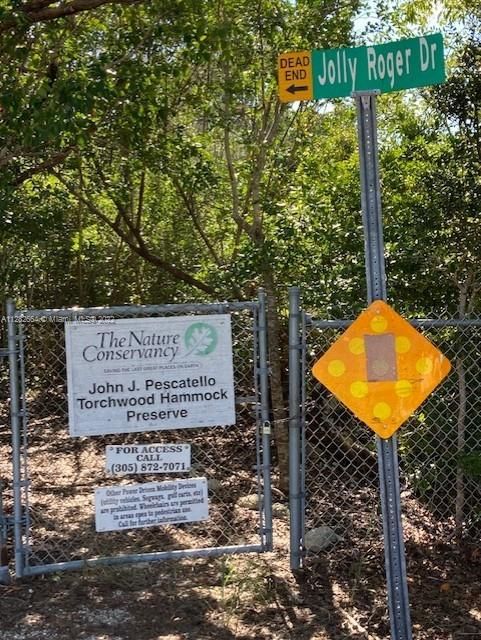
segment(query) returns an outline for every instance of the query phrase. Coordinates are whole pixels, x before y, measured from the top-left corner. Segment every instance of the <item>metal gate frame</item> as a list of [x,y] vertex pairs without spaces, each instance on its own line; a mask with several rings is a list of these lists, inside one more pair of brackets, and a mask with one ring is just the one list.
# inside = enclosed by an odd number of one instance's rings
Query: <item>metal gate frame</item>
[[[194,304],[181,304],[61,309],[17,310],[12,300],[7,300],[8,347],[5,351],[9,361],[10,395],[10,408],[13,484],[13,516],[9,525],[13,532],[13,540],[16,577],[30,576],[68,570],[77,570],[95,566],[118,565],[199,557],[214,557],[226,554],[237,554],[253,552],[264,552],[272,550],[272,499],[270,442],[271,438],[269,392],[269,371],[267,337],[267,299],[264,290],[259,290],[258,301]],[[109,314],[119,318],[126,316],[135,317],[177,313],[213,314],[230,313],[236,311],[250,311],[252,315],[253,345],[253,367],[255,396],[248,401],[254,403],[256,451],[256,464],[254,468],[257,480],[259,527],[259,544],[221,546],[105,556],[52,563],[30,565],[29,560],[30,519],[28,509],[29,486],[28,465],[28,413],[27,409],[23,322],[48,321],[54,317],[76,320],[86,316],[93,318]]]
[[289,502],[290,524],[290,569],[294,571],[301,569],[304,555],[305,515],[305,422],[304,416],[305,404],[305,387],[304,380],[306,343],[305,342],[305,315],[300,306],[300,287],[290,287],[289,292],[289,362],[288,366],[289,376]]

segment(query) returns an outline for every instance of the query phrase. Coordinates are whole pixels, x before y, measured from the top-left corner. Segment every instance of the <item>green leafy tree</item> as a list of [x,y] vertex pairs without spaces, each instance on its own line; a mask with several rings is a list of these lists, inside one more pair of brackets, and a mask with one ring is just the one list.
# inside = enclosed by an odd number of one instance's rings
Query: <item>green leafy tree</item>
[[[268,295],[273,404],[278,427],[276,437],[285,488],[287,463],[287,430],[283,410],[278,288],[296,269],[287,239],[295,223],[291,208],[298,206],[291,192],[297,188],[298,178],[292,169],[297,152],[310,137],[306,124],[320,118],[314,104],[290,108],[278,102],[275,68],[278,52],[295,47],[339,46],[347,43],[358,2],[346,3],[341,10],[336,2],[299,2],[296,6],[285,0],[222,2],[155,2],[103,8],[102,13],[89,12],[84,20],[69,19],[33,25],[16,55],[25,69],[21,84],[6,80],[0,98],[5,110],[5,136],[11,148],[3,179],[4,201],[9,201],[14,190],[34,187],[45,198],[44,180],[35,178],[38,172],[52,174],[72,208],[75,232],[68,251],[76,255],[72,265],[79,283],[88,270],[84,263],[88,242],[111,248],[113,235],[120,242],[122,255],[126,249],[171,282],[165,293],[176,299],[189,296],[250,297],[258,285],[264,285]],[[143,299],[156,288],[143,287]],[[49,193],[48,198],[56,201],[58,193]],[[284,268],[288,254],[291,270]],[[85,283],[78,291],[87,292]]]

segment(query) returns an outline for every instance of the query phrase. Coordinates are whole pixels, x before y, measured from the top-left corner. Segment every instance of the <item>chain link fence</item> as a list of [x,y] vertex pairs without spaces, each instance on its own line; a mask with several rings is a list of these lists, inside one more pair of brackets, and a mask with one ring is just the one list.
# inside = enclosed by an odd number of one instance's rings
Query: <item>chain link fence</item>
[[[13,523],[17,575],[31,575],[50,571],[94,565],[169,559],[189,555],[211,555],[267,550],[271,543],[270,480],[269,441],[261,427],[269,412],[263,376],[267,376],[265,337],[265,310],[262,296],[259,302],[210,305],[176,305],[56,311],[15,312],[12,324],[10,354],[16,338],[19,346],[11,357],[19,373],[19,431],[17,441],[13,438],[14,477],[4,491],[4,508]],[[69,437],[65,341],[65,322],[90,318],[147,318],[229,313],[231,318],[236,415],[236,425],[73,438]],[[94,489],[98,487],[190,478],[207,478],[209,517],[203,521],[98,533],[95,528]],[[113,477],[104,470],[106,445],[126,445],[138,443],[187,443],[191,445],[192,462],[190,471],[171,475],[140,474]],[[8,447],[3,436],[0,445],[9,459]],[[2,467],[1,475],[7,479],[11,474]]]
[[[404,534],[407,544],[449,544],[460,541],[481,546],[481,319],[466,320],[418,320],[411,323],[450,360],[453,368],[450,374],[397,433],[400,468]],[[300,537],[300,557],[312,543],[310,537],[315,529],[323,531],[328,543],[336,542],[346,549],[363,548],[367,556],[382,536],[378,488],[379,484],[375,438],[371,430],[362,423],[324,387],[312,377],[311,367],[341,335],[351,321],[317,321],[303,314],[301,318],[301,387],[304,391],[299,395],[301,444],[300,448],[301,466],[298,495],[299,507],[299,524],[293,526]],[[292,556],[296,566],[296,548]],[[295,417],[295,407],[290,412]]]

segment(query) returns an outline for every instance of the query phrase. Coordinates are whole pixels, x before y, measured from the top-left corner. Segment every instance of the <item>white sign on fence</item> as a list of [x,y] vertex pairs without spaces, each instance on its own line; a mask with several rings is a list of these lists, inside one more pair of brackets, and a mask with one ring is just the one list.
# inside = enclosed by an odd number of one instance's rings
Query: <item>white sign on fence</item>
[[120,531],[133,528],[140,528],[158,525],[200,521],[208,519],[208,488],[206,478],[193,478],[182,480],[95,488],[96,532],[115,531]]
[[231,327],[230,315],[217,315],[124,319],[103,323],[74,322],[65,324],[70,436],[84,436],[235,424],[235,408]]
[[153,443],[149,444],[115,445],[106,445],[106,471],[111,474],[123,475],[128,474],[153,473],[171,473],[189,471],[191,467],[191,448],[189,444],[170,444]]

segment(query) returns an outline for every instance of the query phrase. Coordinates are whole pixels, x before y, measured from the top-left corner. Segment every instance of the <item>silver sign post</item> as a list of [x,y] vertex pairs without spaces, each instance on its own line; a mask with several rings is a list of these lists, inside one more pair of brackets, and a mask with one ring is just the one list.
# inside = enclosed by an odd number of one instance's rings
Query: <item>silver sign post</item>
[[[402,528],[399,477],[399,468],[396,435],[388,439],[376,437],[377,445],[385,550],[386,575],[392,640],[412,640],[412,636],[406,570],[405,552]],[[352,94],[356,100],[359,144],[362,206],[368,303],[378,300],[387,300],[386,286],[379,172],[376,121],[376,98],[378,91]]]

